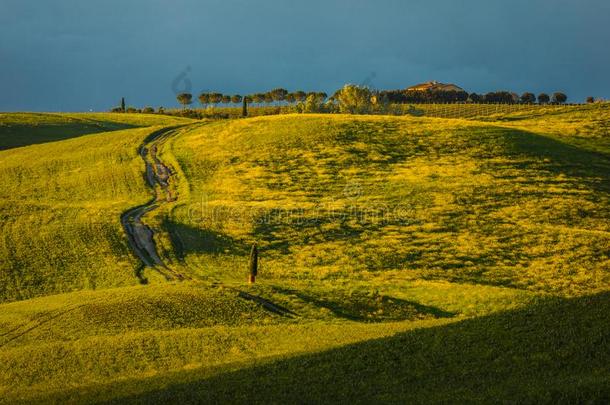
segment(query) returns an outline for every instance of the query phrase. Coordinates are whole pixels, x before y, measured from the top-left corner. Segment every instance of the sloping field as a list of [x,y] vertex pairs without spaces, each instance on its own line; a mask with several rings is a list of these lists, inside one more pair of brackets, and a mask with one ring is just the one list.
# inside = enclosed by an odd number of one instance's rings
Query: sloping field
[[605,403],[610,399],[610,362],[608,313],[610,297],[607,293],[590,297],[545,303],[520,311],[498,314],[452,324],[408,330],[376,339],[371,336],[365,341],[315,353],[259,362],[250,367],[226,366],[211,370],[205,368],[185,371],[59,394],[51,397],[56,401],[75,400],[85,401],[113,399],[138,403],[164,403],[170,401],[185,403],[367,403],[491,403],[502,402],[533,403]]
[[245,268],[242,259],[251,243],[261,245],[265,277],[273,279],[362,280],[392,283],[404,280],[429,279],[492,285],[556,293],[579,294],[606,288],[610,282],[610,230],[608,216],[610,205],[610,160],[608,155],[584,150],[564,142],[561,138],[493,123],[417,118],[330,116],[280,116],[210,124],[174,140],[171,149],[181,166],[189,186],[182,205],[176,207],[167,221],[175,251],[186,264],[205,275],[216,274],[231,278],[236,268]]
[[[350,402],[607,402],[610,398],[609,302],[610,278],[610,159],[605,105],[586,108],[555,108],[547,114],[512,112],[483,121],[412,117],[317,115],[293,115],[211,122],[114,115],[90,117],[117,126],[91,135],[81,128],[64,140],[0,151],[0,172],[5,180],[0,200],[0,403],[33,402],[239,403]],[[145,268],[132,252],[119,219],[123,213],[152,199],[153,191],[139,148],[150,148],[148,162],[163,161],[168,189],[156,190],[156,208],[142,217],[154,232],[155,247],[165,267]],[[244,284],[249,250],[254,242],[260,247],[260,272],[255,285]],[[182,282],[165,282],[162,270],[185,275]],[[42,117],[23,115],[23,127],[32,126]],[[147,144],[160,130],[165,136]],[[70,113],[57,119],[72,120]]]
[[[87,288],[99,288],[137,283],[136,271],[140,265],[130,253],[119,219],[122,212],[128,208],[146,201],[151,197],[143,178],[143,163],[138,154],[138,148],[145,138],[160,126],[101,133],[45,144],[0,151],[0,174],[4,180],[0,192],[0,301],[22,299],[58,292]],[[172,118],[167,124],[176,123]]]
[[[385,300],[376,306],[380,309],[405,310],[394,321],[378,323],[352,321],[339,316],[329,315],[323,301],[313,304],[300,299],[297,313],[289,311],[279,315],[247,297],[265,292],[245,287],[234,288],[204,283],[168,284],[140,287],[129,287],[102,291],[65,294],[0,305],[0,401],[37,400],[58,394],[67,394],[83,401],[81,391],[119,381],[131,381],[162,374],[170,376],[176,371],[197,369],[213,375],[228,369],[246,367],[259,361],[324,350],[359,341],[392,335],[397,332],[450,322],[450,317],[429,312],[426,308],[397,300]],[[147,389],[156,389],[160,386],[155,379]],[[297,304],[297,298],[285,296],[290,304]],[[344,308],[345,313],[357,314],[353,308]],[[113,398],[117,393],[108,393],[105,398]]]
[[[608,305],[610,301],[607,293],[575,299],[554,299],[517,310],[456,322],[455,318],[375,323],[288,318],[270,314],[248,301],[240,300],[235,291],[203,284],[184,286],[167,284],[90,293],[78,293],[1,305],[0,323],[29,319],[27,332],[16,339],[14,324],[8,335],[4,333],[0,355],[0,403],[31,402],[70,402],[125,401],[141,403],[164,403],[168,401],[240,403],[297,402],[425,402],[462,401],[482,403],[504,400],[523,402],[580,402],[595,399],[601,403],[609,398],[610,367]],[[54,318],[44,318],[40,311],[49,304]]]

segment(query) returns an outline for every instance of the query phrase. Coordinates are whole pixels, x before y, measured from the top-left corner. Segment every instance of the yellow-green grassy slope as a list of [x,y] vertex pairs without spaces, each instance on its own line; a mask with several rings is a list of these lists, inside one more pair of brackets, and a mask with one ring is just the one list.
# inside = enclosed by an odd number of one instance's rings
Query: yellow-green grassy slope
[[[14,300],[85,288],[98,288],[137,283],[136,270],[140,264],[130,253],[120,222],[120,214],[126,209],[149,200],[150,195],[143,178],[143,163],[137,151],[143,139],[162,126],[155,126],[88,135],[61,141],[0,151],[0,171],[3,181],[0,194],[0,301]],[[155,116],[152,124],[164,122]],[[165,125],[175,124],[177,120],[169,119]],[[37,119],[28,116],[25,122]]]
[[418,118],[331,116],[281,116],[210,124],[174,140],[171,147],[190,186],[166,223],[179,258],[194,271],[223,278],[240,277],[249,245],[257,241],[261,249],[262,277],[273,282],[302,279],[350,283],[357,281],[390,286],[411,280],[432,280],[491,285],[563,294],[582,294],[607,288],[610,282],[610,221],[610,160],[607,154],[587,151],[564,142],[561,138],[496,123]]
[[[508,400],[520,402],[602,402],[609,398],[610,362],[608,313],[610,300],[607,292],[578,299],[543,300],[521,309],[454,322],[456,318],[435,318],[375,323],[316,319],[312,311],[305,317],[279,317],[238,296],[238,291],[203,282],[130,287],[103,291],[86,291],[0,305],[0,403],[30,402],[85,403],[110,400],[143,403],[165,403],[172,400],[184,403],[219,402],[223,403],[378,402],[413,402],[464,401],[485,403]],[[320,307],[317,315],[324,316]]]
[[[419,324],[420,328],[383,324],[374,329],[356,325],[341,329],[340,325],[321,328],[315,326],[309,329],[286,326],[260,334],[252,333],[253,341],[244,347],[235,342],[218,357],[227,356],[229,351],[273,351],[276,356],[260,359],[252,352],[247,362],[224,363],[215,367],[209,362],[176,372],[119,381],[110,384],[48,393],[45,399],[57,402],[73,401],[86,403],[111,400],[115,403],[261,403],[482,403],[607,403],[610,399],[610,323],[607,315],[610,308],[610,294],[603,293],[571,300],[556,300],[531,306],[525,309],[482,317],[447,325]],[[219,346],[214,336],[192,336],[194,342],[206,341],[211,348]],[[281,355],[287,341],[292,343],[292,356]],[[340,347],[328,348],[323,342],[328,339]],[[349,334],[357,335],[360,342],[350,343]],[[305,341],[307,353],[299,353]],[[168,346],[152,345],[154,349]]]
[[[170,264],[205,281],[77,292],[0,305],[0,401],[35,400],[91,402],[97,400],[251,402],[388,401],[465,400],[485,402],[501,399],[557,401],[608,398],[608,293],[586,298],[536,303],[538,293],[585,294],[607,289],[607,157],[580,149],[524,128],[506,128],[506,124],[408,118],[325,116],[288,116],[205,124],[164,144],[161,156],[177,170],[179,199],[155,220],[169,232],[156,238]],[[242,286],[249,244],[255,240],[261,245],[261,273],[256,287]],[[239,296],[238,289],[269,299],[297,314],[282,318]],[[108,250],[115,261],[131,260],[124,241],[122,251]],[[144,188],[141,163],[124,158],[140,169],[139,186]],[[480,317],[447,326],[467,315]],[[492,312],[518,307],[508,313],[488,316]]]
[[[254,302],[238,297],[241,290],[207,283],[182,283],[129,287],[100,291],[86,291],[40,298],[0,305],[0,399],[12,403],[18,399],[37,400],[67,394],[83,401],[88,389],[102,389],[109,384],[127,380],[152,390],[160,388],[158,379],[147,382],[148,377],[164,375],[171,379],[174,372],[194,369],[212,375],[236,368],[248,367],[259,362],[334,348],[350,343],[387,336],[421,327],[447,324],[452,318],[427,313],[426,309],[411,305],[403,314],[406,320],[375,323],[356,322],[328,315],[325,307],[310,304],[310,309],[293,316],[278,316]],[[385,299],[378,307],[396,309],[399,304]],[[106,400],[117,397],[119,393],[112,389],[104,394]],[[128,386],[120,395],[135,393]],[[248,289],[249,293],[260,293],[255,289]]]
[[562,108],[558,107],[540,107],[536,110],[493,115],[484,119],[494,121],[499,125],[521,129],[543,135],[551,135],[565,142],[583,149],[608,155],[610,151],[610,103],[600,103],[580,106],[574,106]]

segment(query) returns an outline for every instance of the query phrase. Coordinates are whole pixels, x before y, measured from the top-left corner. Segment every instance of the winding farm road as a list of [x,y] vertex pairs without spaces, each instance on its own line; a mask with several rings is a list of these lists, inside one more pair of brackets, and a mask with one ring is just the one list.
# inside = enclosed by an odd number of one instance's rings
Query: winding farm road
[[159,145],[175,133],[180,126],[161,129],[151,134],[140,147],[139,153],[145,163],[146,171],[146,177],[148,184],[154,191],[153,199],[144,204],[130,209],[121,216],[121,222],[131,247],[136,256],[143,262],[145,266],[154,268],[169,280],[182,280],[188,277],[169,268],[162,260],[157,250],[154,239],[154,230],[143,222],[143,218],[146,214],[155,210],[165,204],[175,201],[176,197],[172,192],[170,185],[172,173],[171,168],[162,162],[158,156]]
[[[154,190],[154,197],[145,204],[127,210],[121,217],[121,222],[133,251],[146,267],[153,268],[168,280],[192,280],[193,278],[167,266],[160,257],[154,239],[154,230],[143,221],[146,214],[155,210],[166,204],[176,201],[177,197],[173,191],[172,182],[173,171],[171,167],[163,162],[158,154],[161,145],[179,130],[188,125],[182,125],[162,129],[151,134],[140,147],[139,153],[145,164],[147,184]],[[236,291],[236,298],[252,302],[279,316],[293,317],[299,315],[267,299],[233,287],[226,287]],[[147,282],[143,276],[139,275],[142,283]]]

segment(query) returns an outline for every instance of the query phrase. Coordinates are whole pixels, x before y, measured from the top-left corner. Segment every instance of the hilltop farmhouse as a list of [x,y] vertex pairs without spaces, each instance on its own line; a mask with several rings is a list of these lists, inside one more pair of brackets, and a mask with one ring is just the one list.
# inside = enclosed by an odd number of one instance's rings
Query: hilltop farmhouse
[[418,84],[414,86],[410,87],[405,90],[409,91],[465,91],[462,88],[454,84],[446,84],[435,81],[429,81],[429,82]]

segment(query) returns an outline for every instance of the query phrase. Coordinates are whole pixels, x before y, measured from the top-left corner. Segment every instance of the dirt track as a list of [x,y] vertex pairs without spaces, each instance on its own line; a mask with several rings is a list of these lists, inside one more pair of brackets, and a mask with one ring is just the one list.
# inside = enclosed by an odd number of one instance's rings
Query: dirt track
[[[147,203],[133,208],[125,212],[121,217],[121,222],[128,238],[131,247],[136,256],[141,260],[146,267],[154,268],[168,280],[193,280],[190,276],[180,273],[166,265],[161,258],[157,250],[154,239],[154,230],[143,222],[144,215],[157,209],[163,205],[175,201],[177,197],[172,190],[172,178],[174,174],[171,167],[162,162],[158,155],[159,147],[182,126],[162,129],[150,135],[140,147],[139,152],[146,166],[145,174],[148,184],[154,191],[154,197]],[[262,297],[236,289],[237,298],[250,301],[277,315],[291,317],[299,315]],[[146,283],[146,279],[139,275],[141,283]]]
[[185,278],[185,276],[170,269],[162,260],[157,250],[154,239],[154,230],[144,223],[143,219],[146,214],[155,210],[164,204],[174,201],[176,197],[172,194],[170,186],[172,170],[160,160],[157,153],[159,144],[174,134],[179,127],[170,127],[158,131],[149,136],[140,147],[139,152],[146,166],[146,178],[149,185],[154,191],[154,197],[147,203],[128,210],[121,217],[121,222],[129,241],[130,246],[137,257],[143,262],[145,266],[155,268],[169,280]]

